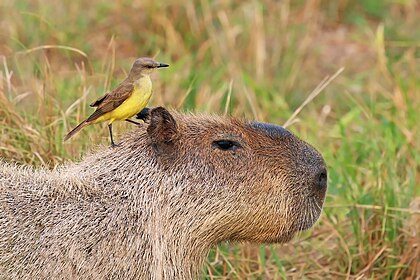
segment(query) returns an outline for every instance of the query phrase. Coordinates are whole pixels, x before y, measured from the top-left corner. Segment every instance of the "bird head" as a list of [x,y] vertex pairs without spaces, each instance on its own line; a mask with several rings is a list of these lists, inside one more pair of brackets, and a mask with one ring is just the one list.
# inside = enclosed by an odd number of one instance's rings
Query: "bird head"
[[159,68],[167,67],[170,65],[162,63],[156,61],[151,58],[146,57],[142,57],[135,60],[129,74],[129,78],[133,80],[136,80],[140,78],[144,75],[149,75],[154,69]]

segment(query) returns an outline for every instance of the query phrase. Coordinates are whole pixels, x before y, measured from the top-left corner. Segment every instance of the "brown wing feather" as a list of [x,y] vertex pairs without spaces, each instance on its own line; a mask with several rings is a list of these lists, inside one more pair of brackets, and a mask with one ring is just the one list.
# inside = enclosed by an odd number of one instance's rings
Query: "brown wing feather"
[[90,104],[91,107],[98,107],[102,102],[109,94],[110,93],[106,93],[105,95],[99,98],[95,101]]
[[119,106],[133,93],[134,87],[133,83],[129,82],[123,82],[116,88],[112,92],[105,95],[101,101],[98,99],[94,104],[98,101],[100,101],[97,109],[92,115],[88,117],[87,122],[90,122],[98,118],[104,114],[109,112],[113,110]]

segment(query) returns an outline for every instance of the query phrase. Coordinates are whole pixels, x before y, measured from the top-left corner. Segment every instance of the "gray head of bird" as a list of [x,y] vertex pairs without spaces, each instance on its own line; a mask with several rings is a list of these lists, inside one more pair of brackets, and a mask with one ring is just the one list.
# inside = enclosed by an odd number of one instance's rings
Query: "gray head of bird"
[[157,68],[168,67],[169,65],[167,64],[158,62],[151,58],[146,57],[142,57],[135,60],[129,74],[129,79],[134,80],[140,79],[143,75],[150,75],[153,71],[153,70]]

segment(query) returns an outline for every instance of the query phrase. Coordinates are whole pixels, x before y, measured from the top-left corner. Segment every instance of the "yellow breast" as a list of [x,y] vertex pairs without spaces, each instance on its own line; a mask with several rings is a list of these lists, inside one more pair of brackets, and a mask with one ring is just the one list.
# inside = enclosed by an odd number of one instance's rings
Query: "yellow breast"
[[124,120],[130,118],[141,111],[144,107],[145,108],[150,99],[152,92],[152,83],[149,75],[145,75],[134,83],[134,90],[130,97],[126,99],[123,103],[112,111],[105,114],[99,118],[98,117],[98,122],[105,121],[109,120],[109,124],[117,120]]

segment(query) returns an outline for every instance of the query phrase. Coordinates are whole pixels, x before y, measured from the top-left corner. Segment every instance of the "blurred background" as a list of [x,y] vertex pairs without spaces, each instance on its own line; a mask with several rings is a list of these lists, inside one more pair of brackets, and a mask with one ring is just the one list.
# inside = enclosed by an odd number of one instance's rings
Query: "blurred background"
[[[420,279],[420,264],[420,2],[413,0],[342,0],[332,1],[316,0],[299,1],[252,0],[248,1],[230,0],[81,1],[1,0],[0,5],[0,156],[4,160],[52,168],[65,161],[76,161],[93,146],[100,144],[109,145],[106,124],[88,127],[64,145],[62,138],[68,131],[92,112],[88,104],[120,82],[137,56],[151,56],[172,66],[153,74],[154,94],[149,106],[161,105],[185,111],[226,114],[283,125],[299,109],[289,128],[298,136],[314,145],[324,156],[329,168],[329,187],[325,210],[319,222],[312,230],[302,233],[289,243],[282,245],[225,244],[211,251],[202,275],[206,279]],[[326,76],[331,76],[344,66],[345,70],[314,99],[301,107],[310,94]],[[134,129],[131,124],[119,123],[114,126],[117,140],[125,131]]]

